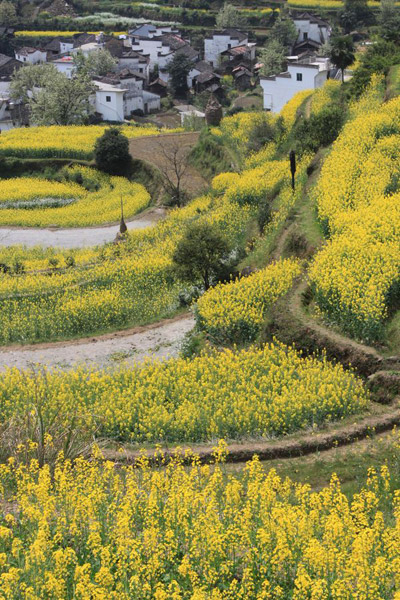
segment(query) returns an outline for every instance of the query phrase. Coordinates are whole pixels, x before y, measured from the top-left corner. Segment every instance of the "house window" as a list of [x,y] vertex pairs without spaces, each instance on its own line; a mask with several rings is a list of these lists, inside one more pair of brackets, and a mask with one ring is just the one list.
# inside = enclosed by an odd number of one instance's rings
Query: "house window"
[[111,102],[111,96],[106,96],[106,102],[109,102],[107,103]]
[[303,40],[307,40],[308,38],[308,32],[303,32]]
[[297,81],[302,81],[303,79],[303,74],[301,73],[297,73],[296,77],[297,79]]

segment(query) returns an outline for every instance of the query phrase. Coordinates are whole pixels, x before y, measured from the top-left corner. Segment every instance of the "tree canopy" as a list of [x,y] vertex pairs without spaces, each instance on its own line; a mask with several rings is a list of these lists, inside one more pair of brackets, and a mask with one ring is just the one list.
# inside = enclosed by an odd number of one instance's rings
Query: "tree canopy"
[[212,276],[218,272],[222,265],[222,261],[227,258],[230,248],[228,243],[224,236],[214,227],[208,224],[200,223],[193,223],[186,231],[183,237],[178,244],[173,256],[173,262],[179,276],[184,280],[191,282],[202,279],[206,291],[210,286]]
[[342,74],[342,82],[344,79],[344,70],[354,62],[355,58],[354,49],[354,45],[352,40],[350,36],[335,37],[331,41],[330,58],[332,62],[337,68],[341,70]]
[[263,65],[260,70],[261,74],[268,77],[282,72],[285,62],[285,48],[279,40],[272,39],[267,45],[266,47],[261,49],[259,55],[259,61]]
[[28,65],[15,72],[10,86],[12,99],[22,99],[30,108],[32,123],[39,125],[66,125],[84,123],[87,119],[91,111],[91,106],[89,100],[93,87],[89,79],[83,75],[69,80],[65,75],[58,72],[54,65],[46,64],[42,65]]
[[223,6],[218,13],[216,19],[216,26],[218,29],[233,28],[243,28],[247,27],[247,20],[243,14],[234,6],[226,1]]
[[174,94],[177,95],[184,94],[187,90],[187,77],[190,71],[193,67],[193,63],[188,57],[183,54],[174,54],[173,58],[168,65],[167,70],[170,76],[170,86]]
[[74,58],[74,63],[76,67],[78,74],[87,76],[92,78],[98,76],[104,76],[113,71],[114,71],[117,63],[108,50],[104,49],[99,49],[86,56],[81,52],[77,53]]
[[121,133],[117,127],[109,127],[97,141],[95,147],[95,157],[96,165],[99,169],[112,175],[126,175],[128,169],[132,162],[131,156],[129,150],[129,141],[127,137]]

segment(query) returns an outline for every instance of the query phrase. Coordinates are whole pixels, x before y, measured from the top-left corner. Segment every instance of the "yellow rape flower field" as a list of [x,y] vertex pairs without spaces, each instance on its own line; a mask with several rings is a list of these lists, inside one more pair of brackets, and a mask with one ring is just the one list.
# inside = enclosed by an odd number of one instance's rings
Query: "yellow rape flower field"
[[67,431],[73,422],[89,434],[133,442],[190,442],[208,441],[221,437],[233,439],[244,437],[276,437],[309,427],[315,427],[366,410],[369,405],[369,397],[360,380],[341,366],[314,358],[302,359],[293,349],[277,344],[266,346],[263,350],[251,349],[237,353],[232,351],[218,352],[193,359],[172,359],[166,362],[156,362],[130,369],[123,369],[115,373],[97,372],[89,373],[81,368],[68,373],[56,372],[22,373],[15,368],[0,376],[0,421],[3,426],[40,408],[44,423],[58,422]]
[[[91,158],[96,140],[104,134],[106,126],[55,126],[46,127],[32,127],[21,129],[14,129],[3,133],[0,137],[0,155],[30,158],[67,158],[84,159]],[[125,126],[120,129],[130,139],[145,136],[159,135],[160,130],[153,126],[144,127],[136,126]],[[178,130],[168,130],[169,132]]]
[[[150,202],[150,195],[143,186],[133,183],[122,177],[108,177],[93,169],[80,166],[68,168],[65,172],[66,181],[50,181],[39,178],[28,178],[24,177],[0,181],[0,225],[16,225],[28,227],[42,227],[51,226],[68,227],[87,226],[117,221],[120,217],[121,211],[120,205],[122,197],[124,202],[124,212],[127,217],[134,215],[148,206]],[[67,179],[75,178],[79,175],[83,183],[79,185]],[[90,191],[85,188],[85,183],[95,187],[95,191]]]
[[398,600],[400,548],[399,539],[399,493],[393,490],[394,473],[384,466],[378,471],[370,470],[368,479],[360,492],[349,498],[345,497],[337,478],[333,475],[330,484],[315,492],[308,485],[281,479],[273,469],[267,473],[256,458],[246,464],[241,475],[226,474],[224,463],[225,447],[222,443],[215,451],[216,465],[201,466],[194,455],[191,468],[185,468],[178,459],[161,470],[152,470],[144,460],[136,467],[116,467],[110,462],[102,463],[99,451],[92,460],[59,461],[53,474],[48,466],[40,469],[35,460],[23,467],[12,461],[0,468],[0,484],[6,491],[10,481],[15,482],[13,493],[4,493],[4,514],[0,531],[0,586],[3,597],[12,600],[78,599],[83,600],[288,600],[322,599],[351,600],[366,598]]
[[375,82],[367,96],[353,110],[353,117],[345,126],[324,164],[315,192],[320,218],[331,235],[331,239],[316,257],[310,271],[310,277],[318,304],[324,315],[352,335],[362,339],[375,340],[382,336],[382,329],[391,301],[396,297],[399,280],[400,203],[398,173],[400,166],[400,99],[396,98],[382,106],[374,91]]
[[293,279],[301,273],[301,268],[297,261],[289,259],[271,265],[260,271],[245,278],[226,284],[219,284],[204,294],[196,304],[196,315],[199,326],[203,329],[216,341],[220,343],[232,343],[242,340],[253,341],[257,336],[266,316],[266,310],[292,287]]

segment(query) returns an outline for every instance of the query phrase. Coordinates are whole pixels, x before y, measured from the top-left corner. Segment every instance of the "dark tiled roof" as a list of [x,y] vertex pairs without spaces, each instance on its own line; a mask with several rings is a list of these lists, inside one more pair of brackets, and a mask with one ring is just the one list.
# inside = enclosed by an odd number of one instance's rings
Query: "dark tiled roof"
[[15,60],[14,58],[3,54],[0,54],[0,67],[2,67],[8,63],[13,60]]

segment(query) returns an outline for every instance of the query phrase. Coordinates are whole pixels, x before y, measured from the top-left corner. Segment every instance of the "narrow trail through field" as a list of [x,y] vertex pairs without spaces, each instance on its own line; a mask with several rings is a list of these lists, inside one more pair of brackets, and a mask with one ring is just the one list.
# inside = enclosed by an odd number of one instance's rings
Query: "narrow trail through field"
[[[95,246],[110,242],[114,240],[119,230],[119,224],[115,223],[102,226],[98,226],[83,228],[70,228],[66,229],[52,228],[43,229],[10,227],[0,227],[0,246],[24,245],[30,247],[39,245],[46,247],[78,248]],[[165,216],[165,210],[161,207],[151,207],[126,222],[128,230],[132,231],[146,228],[155,225],[159,220]]]
[[0,371],[14,367],[21,369],[28,369],[34,365],[38,365],[68,369],[78,365],[86,365],[92,368],[115,368],[122,364],[133,365],[144,361],[147,357],[160,359],[177,356],[179,352],[181,343],[186,333],[194,327],[194,318],[187,313],[171,319],[166,319],[158,323],[103,335],[66,342],[47,343],[28,346],[17,346],[5,348],[0,348]]

